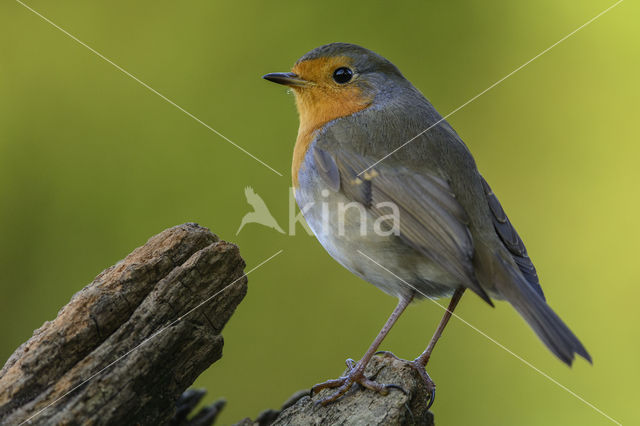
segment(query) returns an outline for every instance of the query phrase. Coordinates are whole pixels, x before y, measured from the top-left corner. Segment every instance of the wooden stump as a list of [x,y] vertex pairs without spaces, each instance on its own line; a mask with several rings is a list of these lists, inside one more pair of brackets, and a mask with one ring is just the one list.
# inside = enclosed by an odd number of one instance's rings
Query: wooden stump
[[319,405],[319,401],[329,396],[334,390],[326,389],[311,397],[308,390],[297,392],[286,402],[280,410],[265,410],[254,420],[246,418],[235,426],[263,426],[330,425],[338,426],[359,425],[377,426],[388,425],[407,425],[434,426],[434,416],[427,408],[427,391],[424,383],[416,371],[411,368],[406,362],[389,357],[375,356],[365,370],[365,375],[381,383],[399,385],[404,390],[391,389],[386,396],[355,385],[341,398],[335,402],[326,406]]
[[184,224],[167,230],[155,236],[120,262],[99,274],[92,283],[73,296],[70,302],[60,310],[57,317],[34,332],[33,337],[14,352],[0,372],[0,423],[16,425],[29,420],[29,424],[167,424],[173,416],[178,399],[200,373],[221,357],[223,344],[222,329],[247,291],[247,280],[243,273],[244,263],[235,245],[222,241],[208,230],[195,224]]
[[[155,236],[120,262],[104,271],[74,296],[53,321],[47,322],[13,353],[0,372],[0,425],[34,424],[41,425],[55,424],[209,426],[225,405],[225,401],[216,401],[188,419],[189,414],[205,394],[204,390],[187,390],[199,374],[222,356],[223,339],[220,332],[247,292],[247,280],[243,272],[245,264],[235,245],[222,241],[207,229],[194,224],[184,224],[167,230]],[[401,361],[386,357],[374,357],[365,373],[377,381],[401,386],[406,392],[391,389],[386,396],[355,386],[341,399],[325,408],[316,403],[332,391],[326,390],[310,398],[307,391],[298,392],[278,410],[265,410],[256,420],[244,419],[238,425],[409,425],[433,425],[433,415],[426,410],[426,390],[417,373]]]

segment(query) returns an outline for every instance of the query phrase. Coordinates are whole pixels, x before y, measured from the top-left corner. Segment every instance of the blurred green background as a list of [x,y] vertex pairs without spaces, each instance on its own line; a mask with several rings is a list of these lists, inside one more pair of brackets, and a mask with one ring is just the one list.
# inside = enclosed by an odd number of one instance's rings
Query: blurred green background
[[[244,186],[253,186],[283,227],[287,227],[291,153],[298,126],[292,95],[259,77],[266,72],[286,71],[300,55],[319,45],[339,40],[361,44],[391,59],[444,115],[611,5],[614,1],[460,2],[389,3],[377,2],[301,2],[37,1],[28,4],[282,173],[277,176],[14,1],[0,4],[0,357],[2,361],[98,273],[165,228],[193,220],[240,246],[249,269],[282,248],[284,253],[249,276],[249,293],[224,331],[224,357],[197,380],[196,386],[208,388],[207,402],[223,396],[229,400],[219,424],[229,424],[280,404],[297,390],[341,374],[345,357],[360,358],[395,305],[395,300],[341,268],[300,226],[292,237],[252,223],[235,235],[243,215],[251,210],[244,197]],[[579,359],[571,370],[553,358],[509,305],[500,304],[493,310],[469,293],[458,314],[621,423],[640,424],[638,381],[640,377],[638,223],[640,168],[637,130],[640,95],[639,5],[628,0],[448,119],[469,146],[520,233],[538,269],[548,300],[586,345],[594,359],[593,367]],[[430,361],[429,372],[439,386],[434,410],[438,424],[606,425],[612,422],[459,321],[453,320]],[[411,360],[423,350],[443,311],[427,301],[408,309],[382,347]]]

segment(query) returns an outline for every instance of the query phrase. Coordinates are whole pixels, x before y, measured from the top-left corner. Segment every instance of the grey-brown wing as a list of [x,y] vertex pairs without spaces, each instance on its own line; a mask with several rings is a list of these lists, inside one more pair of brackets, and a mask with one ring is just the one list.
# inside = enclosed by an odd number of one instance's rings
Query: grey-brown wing
[[535,267],[529,257],[525,245],[508,218],[499,201],[484,178],[482,178],[482,182],[490,209],[492,213],[492,218],[495,230],[503,243],[510,253],[526,280],[531,286],[544,300],[545,298],[541,287],[539,281]]
[[466,213],[451,191],[446,181],[438,177],[415,172],[403,167],[391,166],[387,163],[381,163],[374,168],[359,175],[366,168],[375,161],[350,150],[330,147],[326,150],[314,145],[314,160],[317,171],[331,190],[340,190],[351,200],[361,203],[376,217],[381,217],[389,214],[389,210],[383,203],[392,203],[397,207],[399,214],[399,236],[405,243],[435,262],[459,281],[461,285],[470,288],[491,305],[490,298],[478,284],[473,270],[472,259],[474,251],[472,238],[468,228],[468,219]]

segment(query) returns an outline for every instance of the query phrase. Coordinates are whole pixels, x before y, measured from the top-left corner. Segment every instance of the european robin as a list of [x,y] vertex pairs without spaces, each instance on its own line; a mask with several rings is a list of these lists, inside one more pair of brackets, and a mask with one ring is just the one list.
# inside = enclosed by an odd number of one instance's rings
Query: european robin
[[390,61],[371,51],[353,44],[333,43],[313,49],[298,60],[291,72],[266,74],[264,79],[291,87],[294,94],[300,122],[297,138],[293,153],[292,176],[296,200],[307,222],[319,241],[332,257],[353,273],[399,299],[399,303],[359,363],[347,362],[351,370],[345,376],[314,386],[313,390],[338,388],[323,404],[335,401],[355,383],[385,394],[394,385],[378,384],[363,375],[365,367],[399,316],[413,299],[451,297],[450,304],[425,351],[411,363],[425,381],[430,394],[428,406],[434,401],[435,385],[424,369],[433,349],[465,289],[469,289],[493,307],[491,298],[507,300],[525,320],[551,352],[570,366],[576,353],[591,362],[590,356],[579,340],[547,304],[534,266],[523,243],[489,185],[479,172],[470,151],[458,135],[429,102]]

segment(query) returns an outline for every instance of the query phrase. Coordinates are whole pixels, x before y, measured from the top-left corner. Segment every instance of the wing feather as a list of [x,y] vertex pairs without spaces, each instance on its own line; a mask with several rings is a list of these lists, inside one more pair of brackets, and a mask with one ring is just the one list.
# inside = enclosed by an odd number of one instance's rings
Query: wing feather
[[529,257],[525,246],[522,240],[508,218],[498,199],[484,178],[482,178],[482,182],[490,209],[493,214],[492,218],[495,229],[504,246],[507,248],[518,267],[529,284],[544,300],[544,294],[540,285],[535,267]]
[[[364,156],[348,149],[332,147],[312,147],[320,152],[313,157],[316,164],[316,169],[329,188],[338,188],[350,199],[361,203],[377,218],[389,213],[377,207],[381,202],[392,202],[397,206],[400,213],[399,228],[402,241],[436,263],[466,287],[474,291],[490,304],[491,300],[477,282],[471,261],[474,251],[472,238],[468,228],[468,218],[465,211],[456,199],[447,182],[440,177],[416,173],[404,167],[394,167],[385,162],[359,176],[357,175],[375,160]],[[339,176],[339,185],[336,184],[336,176]]]

